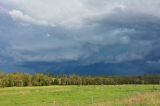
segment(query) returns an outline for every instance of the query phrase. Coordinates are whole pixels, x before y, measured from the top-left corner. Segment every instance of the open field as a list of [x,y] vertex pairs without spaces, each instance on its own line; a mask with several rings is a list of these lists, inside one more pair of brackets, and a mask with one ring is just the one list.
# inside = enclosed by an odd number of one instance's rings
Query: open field
[[103,85],[99,86],[60,86],[30,87],[20,87],[4,88],[0,88],[0,106],[160,106],[160,85],[122,85],[118,86],[118,85],[114,86],[110,85]]

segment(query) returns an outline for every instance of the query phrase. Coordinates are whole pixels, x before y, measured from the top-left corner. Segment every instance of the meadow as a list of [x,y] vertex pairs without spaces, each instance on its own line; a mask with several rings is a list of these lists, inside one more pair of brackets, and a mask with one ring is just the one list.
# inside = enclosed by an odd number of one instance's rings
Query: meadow
[[89,86],[51,86],[31,87],[18,87],[0,88],[0,106],[160,106],[160,85],[98,85],[91,85]]

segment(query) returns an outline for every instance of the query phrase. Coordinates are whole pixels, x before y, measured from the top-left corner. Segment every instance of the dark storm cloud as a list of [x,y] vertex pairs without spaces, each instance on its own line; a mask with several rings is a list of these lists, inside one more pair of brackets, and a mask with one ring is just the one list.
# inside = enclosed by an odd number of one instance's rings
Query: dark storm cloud
[[[160,2],[151,0],[137,0],[133,1],[123,0],[115,0],[117,1],[109,0],[98,1],[94,0],[69,0],[65,5],[57,0],[53,1],[46,0],[43,7],[44,1],[40,0],[37,4],[37,0],[33,0],[30,6],[30,1],[26,0],[10,0],[10,2],[4,1],[0,1],[0,46],[0,58],[9,58],[18,63],[21,62],[33,62],[37,61],[52,62],[75,61],[79,61],[83,64],[91,64],[99,62],[112,63],[119,63],[128,61],[141,60],[147,61],[154,60],[160,61],[159,52],[160,44],[158,43],[160,39],[160,14],[156,12],[160,10],[159,6]],[[41,11],[46,11],[43,15]],[[53,4],[58,4],[54,6]],[[13,5],[10,7],[8,6]],[[35,8],[32,10],[30,9]]]

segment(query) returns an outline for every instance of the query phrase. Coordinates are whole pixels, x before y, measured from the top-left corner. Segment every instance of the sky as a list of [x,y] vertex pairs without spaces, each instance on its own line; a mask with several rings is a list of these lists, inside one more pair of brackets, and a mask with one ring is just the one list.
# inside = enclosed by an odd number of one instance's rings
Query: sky
[[[156,67],[160,66],[160,11],[160,0],[0,0],[0,69],[5,70],[12,69],[12,66],[22,65],[33,63],[61,63],[74,61],[78,65],[85,66],[89,66],[98,63],[113,64],[130,63],[136,65],[136,62],[141,62],[147,65],[156,65]],[[145,66],[138,66],[142,68]]]

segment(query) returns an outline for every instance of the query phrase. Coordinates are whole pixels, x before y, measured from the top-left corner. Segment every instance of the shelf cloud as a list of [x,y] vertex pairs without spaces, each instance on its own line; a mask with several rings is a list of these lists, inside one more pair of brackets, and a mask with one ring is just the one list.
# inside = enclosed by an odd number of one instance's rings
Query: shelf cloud
[[160,61],[160,56],[154,52],[160,53],[160,42],[159,44],[160,36],[160,13],[158,12],[160,9],[160,0],[101,0],[102,1],[94,0],[28,0],[1,0],[0,4],[0,64],[6,64],[11,61],[15,63],[36,62],[52,62],[75,61],[79,62],[79,64],[84,64],[86,65],[101,62],[110,63],[114,64],[117,63],[135,61],[142,61],[146,62],[155,61]]

